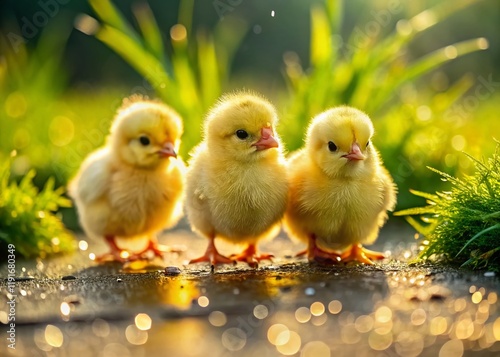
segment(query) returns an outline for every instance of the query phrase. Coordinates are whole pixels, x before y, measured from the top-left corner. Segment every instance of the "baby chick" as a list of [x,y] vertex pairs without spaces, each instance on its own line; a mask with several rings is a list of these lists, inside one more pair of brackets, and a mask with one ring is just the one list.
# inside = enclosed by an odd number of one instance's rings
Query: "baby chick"
[[285,215],[285,228],[291,235],[308,242],[307,256],[310,260],[357,261],[367,264],[373,264],[372,259],[384,259],[383,254],[365,249],[361,244],[371,244],[376,240],[380,227],[385,223],[387,216],[386,211],[394,208],[396,201],[396,188],[390,175],[383,166],[378,153],[371,142],[374,131],[370,118],[359,110],[345,106],[330,109],[313,118],[308,130],[305,147],[290,158],[288,165],[290,190],[287,211]]
[[[69,191],[76,204],[81,224],[87,235],[92,236],[104,237],[112,251],[96,259],[100,261],[105,260],[129,261],[141,258],[146,252],[151,251],[158,257],[167,249],[157,244],[155,233],[176,223],[182,215],[183,177],[185,166],[176,153],[178,149],[183,129],[181,118],[174,110],[159,102],[144,100],[138,96],[124,100],[124,106],[118,110],[105,146],[91,154],[86,158],[76,176],[70,184]],[[116,245],[115,237],[129,239],[147,236],[150,241],[144,251],[132,254]]]
[[[193,259],[191,263],[209,261],[212,265],[237,261],[244,261],[252,265],[263,259],[270,259],[270,254],[256,254],[256,244],[258,240],[276,235],[280,228],[280,222],[285,211],[288,189],[285,163],[279,139],[275,132],[278,117],[274,108],[267,100],[255,95],[243,92],[224,96],[209,113],[205,121],[204,140],[193,152],[187,174],[186,191],[186,213],[193,230],[209,238],[209,244],[205,254],[199,258]],[[247,243],[247,248],[241,254],[228,258],[218,252],[214,243],[216,236],[235,243]]]

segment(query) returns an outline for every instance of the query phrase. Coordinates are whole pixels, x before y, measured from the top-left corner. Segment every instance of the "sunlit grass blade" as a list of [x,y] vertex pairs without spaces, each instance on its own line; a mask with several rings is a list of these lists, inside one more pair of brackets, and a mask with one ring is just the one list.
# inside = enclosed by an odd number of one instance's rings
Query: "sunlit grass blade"
[[114,28],[104,25],[100,29],[94,36],[107,45],[115,51],[131,65],[152,84],[160,97],[164,100],[171,102],[176,96],[170,94],[175,92],[177,88],[168,76],[160,62],[156,58],[140,47],[140,45],[128,36]]
[[224,21],[220,21],[213,30],[213,46],[214,46],[217,58],[218,69],[221,81],[228,78],[230,66],[237,51],[248,30],[248,24],[242,20],[230,17],[225,17]]
[[417,221],[415,218],[409,216],[404,218],[406,219],[406,220],[416,231],[425,236],[429,235],[435,227],[435,223],[424,225]]
[[330,24],[325,12],[321,8],[315,7],[311,10],[311,35],[310,54],[311,66],[319,67],[332,60],[333,53],[332,48],[332,41]]
[[327,15],[331,26],[332,32],[335,34],[340,34],[341,26],[342,26],[343,4],[344,0],[326,0],[325,6]]
[[[406,46],[417,36],[445,20],[454,14],[466,8],[484,0],[459,0],[452,2],[441,2],[435,6],[425,10],[414,16],[408,20],[402,19],[398,24],[395,31],[377,42],[377,45],[370,49],[372,59],[369,64],[370,68],[377,68],[385,64],[391,63],[394,59],[398,58],[402,48]],[[353,49],[354,47],[352,36],[348,42]],[[361,51],[358,55],[363,56],[366,51]]]
[[391,80],[385,81],[383,86],[376,91],[374,96],[370,99],[369,108],[377,107],[381,105],[394,95],[394,94],[403,84],[414,81],[434,69],[439,67],[448,62],[473,52],[484,50],[488,47],[487,42],[483,37],[465,41],[436,50],[410,64],[397,75],[390,76]]
[[189,36],[190,35],[192,31],[192,20],[194,5],[194,0],[184,0],[180,2],[178,17],[178,23],[183,25],[186,29]]
[[129,24],[124,17],[112,3],[110,0],[89,0],[90,4],[97,15],[101,20],[110,26],[113,27],[122,32],[128,37],[135,41],[140,42],[139,37],[133,28]]
[[206,34],[199,32],[197,37],[198,41],[198,63],[202,98],[204,106],[208,107],[214,103],[218,95],[221,91],[220,78],[220,74],[218,73],[217,58],[213,42]]
[[142,2],[137,4],[133,8],[134,14],[136,18],[142,34],[145,44],[147,48],[161,63],[166,64],[166,61],[161,33],[154,16],[147,2]]

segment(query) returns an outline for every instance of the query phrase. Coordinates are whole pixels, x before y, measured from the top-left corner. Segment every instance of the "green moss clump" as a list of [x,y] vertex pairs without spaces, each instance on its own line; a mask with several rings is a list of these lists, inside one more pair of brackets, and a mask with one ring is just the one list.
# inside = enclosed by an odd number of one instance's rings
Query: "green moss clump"
[[0,165],[0,246],[4,251],[9,244],[13,244],[17,253],[25,258],[44,257],[52,254],[69,252],[75,250],[75,242],[72,235],[66,230],[59,216],[55,214],[59,207],[71,207],[71,201],[63,197],[64,187],[54,189],[54,181],[51,177],[40,192],[34,185],[32,181],[35,175],[34,170],[29,171],[18,184],[14,182],[9,183],[10,175],[11,159]]
[[468,156],[475,163],[476,171],[473,176],[466,176],[462,179],[458,179],[440,171],[430,168],[442,176],[442,179],[451,183],[451,190],[434,194],[412,191],[416,195],[427,199],[428,206],[408,209],[395,213],[400,216],[411,216],[416,215],[420,218],[407,217],[408,222],[420,233],[427,238],[418,259],[423,260],[429,259],[455,265],[456,264],[474,269],[486,269],[500,273],[500,143],[497,143],[496,150],[492,157],[486,160],[478,160]]

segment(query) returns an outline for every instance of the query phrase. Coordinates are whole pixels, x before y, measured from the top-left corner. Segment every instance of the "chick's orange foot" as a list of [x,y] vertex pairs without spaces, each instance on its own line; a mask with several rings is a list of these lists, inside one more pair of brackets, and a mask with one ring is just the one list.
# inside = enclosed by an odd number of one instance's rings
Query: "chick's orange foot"
[[157,241],[151,239],[148,243],[147,247],[142,251],[136,254],[137,255],[142,257],[146,257],[147,253],[152,252],[154,255],[154,257],[158,257],[163,258],[164,253],[180,253],[184,251],[186,249],[183,247],[170,247],[165,245],[161,245],[156,242]]
[[320,263],[329,264],[336,264],[340,262],[340,255],[334,252],[326,251],[318,247],[316,243],[316,238],[313,234],[309,238],[308,248],[303,251],[299,252],[296,257],[307,255],[308,260],[312,262],[313,261]]
[[127,250],[122,249],[116,244],[115,237],[108,234],[105,238],[106,242],[110,248],[110,252],[97,256],[94,260],[99,263],[112,262],[118,262],[123,263],[139,259],[139,256],[135,255],[131,255]]
[[355,261],[369,265],[373,265],[375,263],[371,260],[380,260],[385,258],[384,254],[379,252],[373,251],[363,248],[361,244],[354,244],[346,250],[341,254],[341,261],[346,262]]
[[227,257],[220,254],[215,246],[214,240],[215,239],[211,238],[208,246],[203,256],[190,260],[189,264],[204,262],[210,262],[212,266],[219,264],[230,264],[235,263],[231,259]]
[[[110,262],[116,262],[125,263],[140,260],[150,260],[155,257],[163,258],[164,253],[171,252],[182,252],[184,248],[174,248],[158,244],[155,240],[149,240],[148,244],[145,249],[137,253],[133,253],[125,249],[120,248],[117,244],[114,236],[106,236],[105,239],[110,248],[109,252],[96,257],[95,261],[99,263]],[[152,256],[147,254],[151,252]]]
[[252,267],[256,267],[260,261],[265,260],[271,260],[275,256],[271,254],[263,253],[257,254],[255,244],[250,244],[244,251],[239,254],[234,254],[229,257],[235,262],[240,261],[248,263]]

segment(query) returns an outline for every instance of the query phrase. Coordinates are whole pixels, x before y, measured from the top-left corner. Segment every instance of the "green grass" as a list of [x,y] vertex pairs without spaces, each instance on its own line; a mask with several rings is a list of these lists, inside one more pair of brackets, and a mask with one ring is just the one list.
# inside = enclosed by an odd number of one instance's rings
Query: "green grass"
[[[418,260],[430,260],[477,269],[486,269],[491,271],[500,272],[500,244],[498,238],[500,234],[500,143],[498,143],[494,154],[488,159],[478,160],[468,156],[475,163],[476,171],[472,176],[465,176],[460,179],[431,168],[435,172],[450,186],[448,191],[443,191],[432,194],[416,191],[412,191],[415,195],[426,199],[429,206],[398,211],[395,215],[406,216],[409,223],[426,238]],[[411,216],[419,216],[418,220]]]
[[[475,38],[447,45],[412,60],[407,54],[417,38],[454,15],[478,3],[472,0],[460,0],[452,3],[443,2],[412,17],[382,28],[377,36],[366,36],[367,40],[360,46],[354,32],[341,47],[338,41],[341,25],[343,0],[328,0],[311,8],[310,68],[303,68],[296,55],[285,55],[284,72],[288,87],[280,104],[280,112],[284,113],[279,130],[289,152],[302,146],[304,132],[311,117],[332,106],[347,104],[366,111],[374,120],[377,131],[375,142],[400,189],[399,208],[409,207],[417,202],[407,189],[422,180],[429,178],[429,173],[422,169],[425,164],[455,173],[461,169],[456,150],[452,144],[454,137],[460,134],[460,128],[450,124],[447,114],[450,107],[473,87],[474,81],[467,75],[438,92],[429,89],[429,74],[451,61],[473,52],[489,48],[485,38]],[[183,137],[182,154],[186,155],[200,140],[201,124],[204,114],[228,85],[228,65],[247,28],[228,17],[219,23],[211,35],[206,32],[192,33],[191,17],[194,4],[192,0],[181,2],[178,24],[171,31],[172,52],[168,54],[162,43],[162,35],[146,3],[133,9],[138,25],[137,31],[117,9],[111,0],[89,0],[99,21],[85,15],[76,23],[78,29],[97,38],[117,53],[151,83],[158,97],[174,107],[185,119],[187,129]]]
[[[354,34],[339,43],[343,2],[339,0],[328,0],[311,8],[311,46],[308,67],[304,67],[293,53],[287,53],[282,69],[287,83],[286,91],[276,95],[281,117],[280,134],[290,152],[300,147],[309,119],[329,107],[341,104],[348,104],[364,110],[373,118],[377,133],[374,142],[399,187],[398,208],[402,209],[421,204],[421,197],[411,194],[409,189],[417,187],[425,191],[443,190],[449,183],[433,179],[433,172],[426,169],[427,165],[455,176],[471,170],[474,166],[460,151],[464,149],[476,157],[490,154],[490,147],[482,141],[500,130],[500,122],[497,118],[499,94],[493,93],[457,121],[452,109],[473,92],[478,80],[466,74],[450,84],[441,69],[448,62],[489,46],[484,38],[474,38],[455,44],[443,43],[440,48],[416,58],[407,55],[420,36],[434,32],[434,27],[479,2],[471,0],[444,2],[417,15],[383,27],[377,36],[371,37],[360,47]],[[5,99],[0,107],[0,159],[11,162],[8,175],[13,182],[25,178],[40,189],[54,178],[56,187],[65,185],[88,154],[104,143],[112,119],[123,98],[132,93],[121,88],[105,88],[89,91],[68,89],[62,55],[72,24],[68,21],[52,21],[43,31],[35,47],[20,46],[15,53],[0,35],[0,97]],[[117,53],[151,84],[156,96],[176,109],[184,118],[186,128],[180,150],[184,158],[201,137],[201,124],[206,111],[225,90],[239,86],[230,75],[232,59],[248,29],[247,25],[232,15],[224,17],[211,31],[192,28],[193,0],[181,0],[177,24],[168,35],[161,32],[151,10],[145,1],[133,7],[134,22],[128,21],[111,0],[89,0],[95,16],[82,15],[75,21],[77,29],[96,38]],[[76,228],[76,220],[63,209],[66,224]],[[16,246],[23,246],[23,236],[10,235]],[[10,221],[13,233],[21,229],[18,221]],[[49,253],[48,237],[42,234],[41,240]],[[9,152],[17,150],[17,156],[10,161]],[[9,215],[0,217],[0,227],[6,227],[3,220]],[[28,191],[36,201],[36,195],[31,187]],[[26,215],[36,222],[38,217]],[[32,168],[38,173],[33,177]]]
[[0,167],[0,223],[0,250],[5,251],[10,243],[20,255],[26,258],[44,257],[51,254],[71,252],[76,247],[72,236],[63,225],[59,216],[54,213],[61,207],[71,207],[71,202],[62,196],[65,188],[54,189],[54,180],[49,179],[41,191],[35,187],[32,181],[35,175],[34,170],[30,170],[19,183],[10,182],[10,172],[11,160],[6,160]]
[[175,109],[189,123],[182,139],[181,155],[186,156],[192,147],[198,143],[201,137],[201,125],[204,115],[222,93],[223,89],[227,84],[231,60],[247,29],[244,23],[227,19],[219,23],[211,33],[200,30],[195,33],[191,27],[194,0],[181,1],[178,24],[172,27],[170,34],[172,52],[169,56],[163,44],[164,39],[150,8],[146,2],[133,8],[133,12],[140,31],[136,31],[110,0],[88,0],[100,22],[87,15],[82,15],[76,25],[77,29],[87,34],[94,36],[108,46],[126,61],[152,85],[157,96]]
[[[319,5],[311,9],[310,68],[303,68],[296,56],[286,56],[285,61],[285,73],[289,90],[285,96],[281,132],[289,150],[293,151],[302,145],[303,137],[310,119],[329,107],[346,104],[356,107],[368,113],[373,120],[376,130],[374,141],[399,188],[398,207],[403,208],[416,204],[416,200],[407,190],[422,181],[431,178],[424,165],[458,172],[461,168],[457,157],[458,151],[452,145],[453,137],[465,133],[449,116],[447,111],[475,85],[469,74],[440,90],[430,90],[432,79],[446,76],[438,70],[445,64],[473,52],[488,49],[488,41],[482,37],[451,44],[442,44],[443,47],[416,58],[408,56],[411,47],[420,36],[433,30],[434,26],[444,22],[450,17],[479,2],[471,0],[462,0],[451,2],[443,2],[414,16],[383,27],[375,37],[365,33],[366,40],[359,44],[359,32],[353,32],[342,47],[339,41],[341,37],[342,0],[327,0],[324,6]],[[364,28],[361,22],[358,28]],[[449,160],[443,160],[449,154]]]

